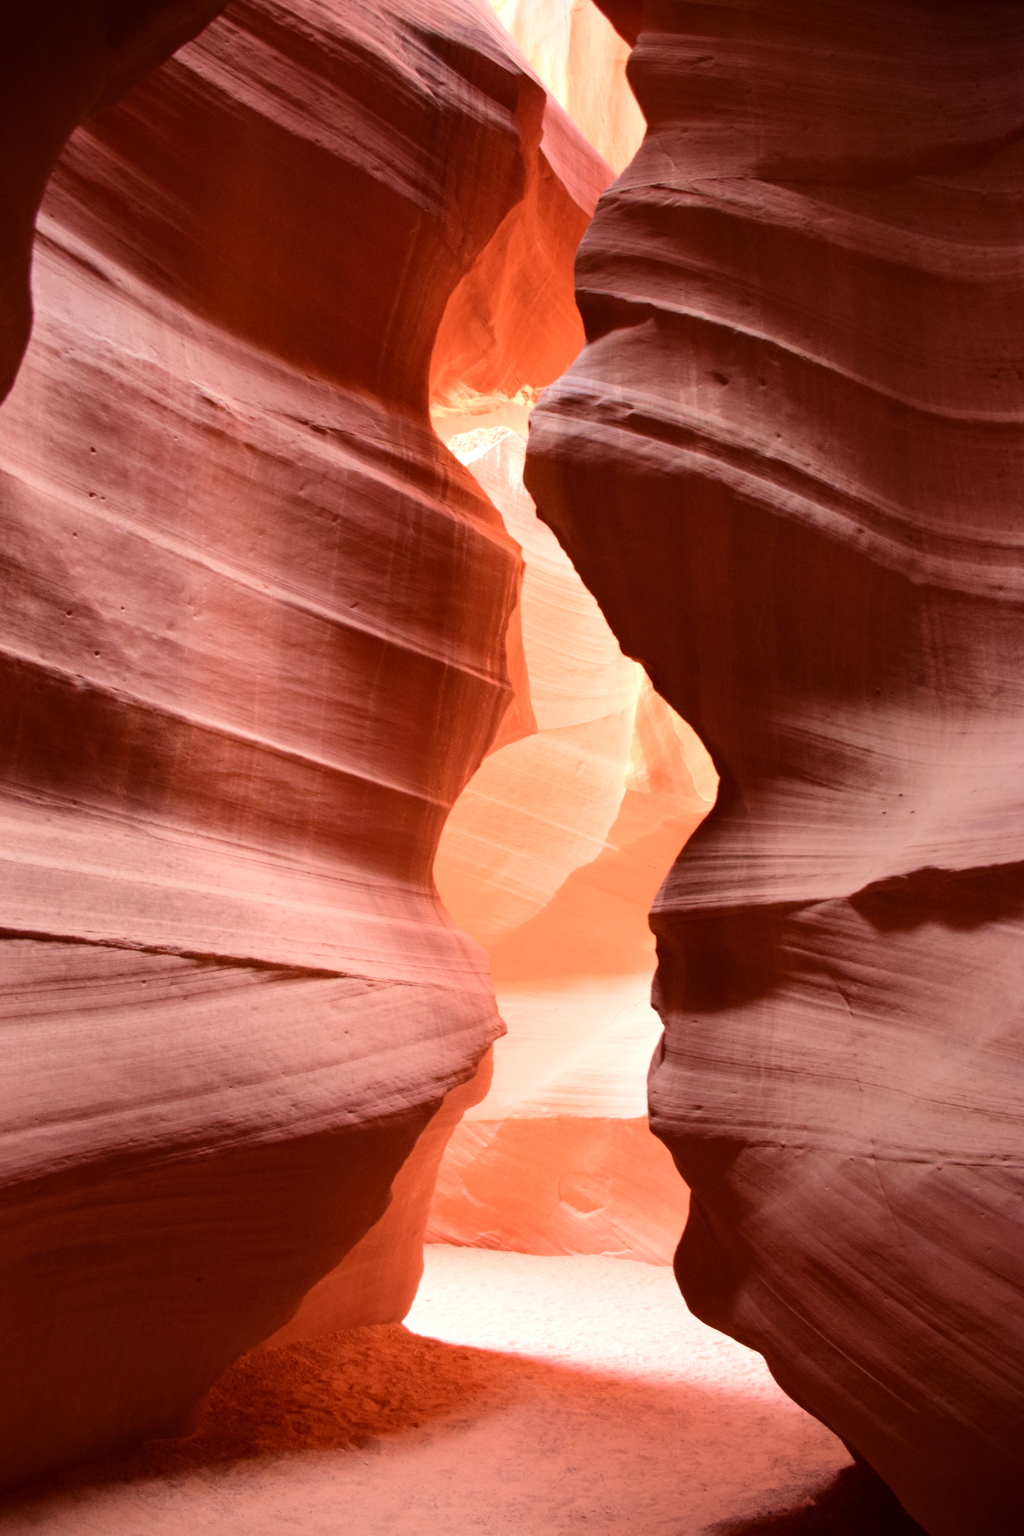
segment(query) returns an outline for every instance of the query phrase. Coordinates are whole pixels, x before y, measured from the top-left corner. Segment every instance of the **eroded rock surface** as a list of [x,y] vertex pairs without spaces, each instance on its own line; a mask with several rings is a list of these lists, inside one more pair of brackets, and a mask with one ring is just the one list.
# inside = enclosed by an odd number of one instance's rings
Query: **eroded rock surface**
[[[6,545],[0,649],[2,1015],[11,1049],[1,1112],[4,1480],[175,1424],[231,1359],[285,1325],[302,1298],[381,1217],[392,1180],[441,1099],[471,1078],[499,1026],[483,953],[452,926],[431,884],[434,847],[448,808],[480,761],[510,702],[505,635],[521,562],[495,511],[430,429],[427,390],[436,334],[450,296],[540,177],[546,96],[482,0],[367,6],[330,0],[245,0],[71,140],[47,192],[35,257],[36,335],[3,413],[0,470]],[[375,1311],[408,1305],[437,1147],[423,1143],[376,1287],[353,1260]],[[353,1322],[353,1293],[325,1288],[306,1309],[309,1328]]]
[[67,138],[78,123],[105,102],[109,102],[196,33],[224,7],[225,0],[36,0],[8,5],[0,21],[0,150],[4,171],[0,184],[0,400],[12,385],[26,347],[31,325],[30,271],[35,217],[49,176]]
[[[869,1461],[932,1536],[1015,1530],[1021,1505],[1024,1331],[1021,961],[1024,914],[1024,543],[1020,512],[1024,25],[1018,5],[673,4],[652,2],[629,71],[650,128],[638,157],[603,200],[580,253],[577,284],[590,345],[534,413],[526,482],[624,645],[709,747],[723,781],[718,804],[665,883],[654,909],[665,1042],[651,1073],[651,1115],[694,1195],[676,1266],[686,1299],[699,1315],[763,1352],[780,1382]],[[627,33],[637,17],[620,4],[607,7]]]

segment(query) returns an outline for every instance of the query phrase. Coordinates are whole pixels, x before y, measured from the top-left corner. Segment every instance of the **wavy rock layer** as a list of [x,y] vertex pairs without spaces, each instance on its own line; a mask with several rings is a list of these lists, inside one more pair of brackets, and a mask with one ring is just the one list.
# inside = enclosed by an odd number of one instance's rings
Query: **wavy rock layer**
[[27,344],[32,312],[29,282],[35,217],[50,173],[70,133],[85,116],[118,95],[197,32],[224,7],[224,0],[34,0],[33,5],[8,5],[0,23],[0,149],[4,171],[0,187],[0,401],[10,391]]
[[[541,175],[538,158],[547,98],[486,6],[463,0],[367,7],[330,0],[244,2],[71,141],[48,191],[35,258],[36,332],[23,372],[4,409],[0,471],[7,552],[0,637],[3,1015],[13,1047],[0,1116],[4,1479],[175,1424],[230,1360],[283,1326],[302,1298],[382,1214],[393,1177],[444,1095],[471,1077],[500,1026],[482,952],[454,928],[434,893],[430,865],[447,810],[480,760],[509,702],[504,639],[522,564],[495,511],[429,428],[428,383],[434,340],[449,297]],[[351,1287],[312,1299],[304,1328],[353,1321],[354,1294],[405,1309],[439,1146],[424,1143],[403,1195],[402,1251],[373,1285],[364,1247]]]
[[664,885],[654,909],[665,1042],[651,1073],[651,1115],[694,1195],[677,1265],[683,1292],[698,1314],[763,1352],[782,1385],[866,1457],[933,1536],[1014,1530],[1020,1512],[1024,1361],[1021,1092],[1024,870],[1024,536],[1020,514],[1024,27],[1018,6],[821,5],[763,0],[758,5],[651,5],[629,71],[650,127],[643,149],[601,204],[577,267],[589,347],[534,413],[526,482],[631,655],[709,746],[723,781],[718,804]]
[[535,152],[526,157],[524,193],[502,222],[483,253],[457,286],[444,312],[435,343],[430,380],[432,414],[446,439],[463,426],[459,416],[499,413],[503,406],[531,407],[541,387],[553,381],[568,367],[583,345],[584,335],[573,292],[573,267],[576,250],[599,197],[612,178],[611,171],[551,96],[543,104],[543,118],[529,122]]

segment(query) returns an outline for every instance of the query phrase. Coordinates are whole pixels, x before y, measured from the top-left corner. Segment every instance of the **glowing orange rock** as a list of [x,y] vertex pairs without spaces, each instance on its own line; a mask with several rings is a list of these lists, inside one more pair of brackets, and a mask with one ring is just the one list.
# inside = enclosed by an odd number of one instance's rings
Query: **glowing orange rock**
[[715,773],[695,734],[658,698],[635,663],[623,656],[598,607],[522,487],[523,442],[512,430],[497,426],[452,439],[450,444],[480,481],[523,550],[522,635],[534,732],[491,753],[454,806],[440,841],[435,874],[442,897],[459,924],[487,947],[508,1036],[496,1047],[494,1080],[488,1097],[470,1109],[442,1164],[428,1232],[433,1239],[536,1252],[609,1252],[669,1263],[685,1218],[687,1196],[668,1155],[646,1128],[644,1088],[648,1061],[661,1030],[648,1000],[655,951],[646,913],[665,872],[714,799]]

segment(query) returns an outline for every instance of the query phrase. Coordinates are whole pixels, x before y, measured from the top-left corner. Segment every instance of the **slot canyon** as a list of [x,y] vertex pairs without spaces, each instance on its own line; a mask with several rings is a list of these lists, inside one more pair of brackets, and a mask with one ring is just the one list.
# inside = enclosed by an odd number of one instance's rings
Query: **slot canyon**
[[0,516],[0,1021],[0,1536],[273,1535],[546,1536],[1013,1536],[1024,1518],[1024,268],[1024,9],[1014,0],[15,0],[0,13]]

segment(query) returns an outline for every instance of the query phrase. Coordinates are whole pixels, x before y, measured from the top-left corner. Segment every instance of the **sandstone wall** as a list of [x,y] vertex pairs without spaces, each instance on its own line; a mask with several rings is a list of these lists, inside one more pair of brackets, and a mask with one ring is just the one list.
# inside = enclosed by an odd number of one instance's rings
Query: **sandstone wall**
[[[436,335],[450,297],[523,201],[563,195],[540,151],[547,99],[485,4],[464,0],[365,6],[334,0],[241,0],[192,44],[74,136],[49,186],[35,248],[35,339],[2,415],[0,475],[6,550],[0,635],[0,924],[8,1059],[0,1123],[4,1480],[175,1424],[231,1359],[274,1332],[381,1216],[393,1178],[444,1096],[468,1080],[500,1028],[483,952],[456,930],[436,899],[430,867],[446,812],[483,755],[510,704],[505,634],[522,563],[497,514],[430,428],[427,391]],[[405,1179],[385,1254],[355,1253],[349,1281],[318,1290],[291,1330],[355,1321],[359,1301],[400,1316],[415,1285],[431,1170],[458,1106],[453,1099]],[[96,98],[92,74],[75,110]]]
[[540,224],[532,222],[528,199],[509,216],[487,254],[455,292],[439,332],[432,381],[434,423],[498,509],[525,556],[524,588],[510,630],[509,666],[516,696],[487,758],[456,804],[441,839],[434,873],[446,905],[489,954],[507,1035],[496,1049],[493,1082],[487,1097],[468,1109],[441,1162],[427,1239],[546,1253],[615,1253],[667,1264],[685,1218],[687,1191],[647,1126],[644,1081],[661,1026],[648,1001],[654,958],[647,908],[668,866],[713,799],[715,774],[699,741],[622,654],[596,604],[536,512],[522,484],[523,441],[538,389],[570,365],[584,339],[570,281],[576,244],[613,172],[597,150],[621,167],[638,144],[644,125],[622,71],[628,50],[589,0],[495,2],[494,9],[555,97],[545,112],[542,156],[559,176],[537,200]]
[[[668,878],[655,904],[659,1004],[667,1035],[651,1077],[652,1118],[694,1195],[676,1266],[687,1302],[703,1317],[763,1352],[781,1383],[869,1460],[932,1536],[1015,1530],[1019,1518],[1024,1330],[1021,1222],[1021,924],[1024,917],[1021,462],[1022,18],[1017,5],[724,3],[698,6],[648,0],[629,74],[650,127],[640,154],[602,201],[576,269],[589,346],[534,412],[526,483],[630,654],[709,747],[722,779],[718,804]],[[629,33],[640,8],[619,4],[607,8]]]
[[0,400],[6,395],[17,373],[31,327],[30,273],[35,216],[48,178],[67,138],[78,122],[103,103],[113,101],[137,79],[201,29],[224,6],[224,0],[33,0],[32,4],[7,5],[0,23],[0,147],[5,171],[0,184]]

